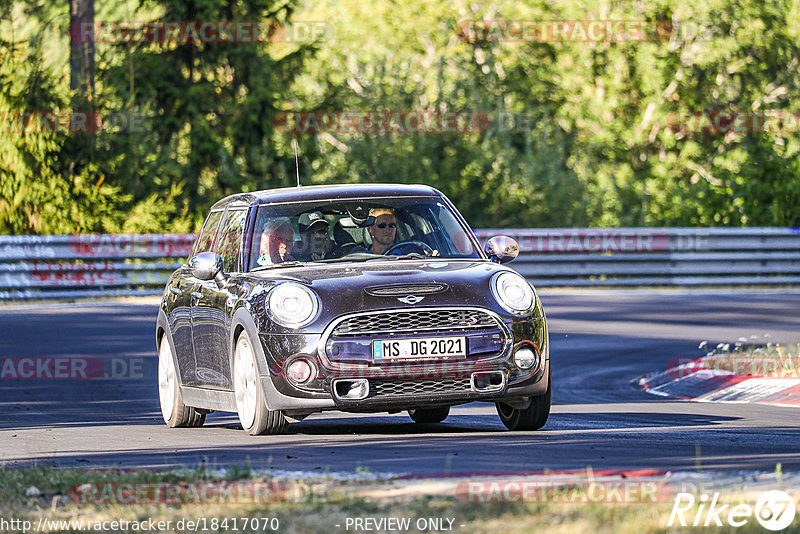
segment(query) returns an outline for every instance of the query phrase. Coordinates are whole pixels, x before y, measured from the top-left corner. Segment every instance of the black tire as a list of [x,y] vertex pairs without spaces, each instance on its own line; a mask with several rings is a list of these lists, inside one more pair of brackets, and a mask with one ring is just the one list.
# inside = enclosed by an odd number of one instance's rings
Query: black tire
[[246,430],[252,435],[276,435],[285,433],[288,428],[288,422],[281,411],[268,410],[265,403],[261,409],[261,413],[256,415],[259,425]]
[[530,405],[524,409],[517,409],[501,402],[496,403],[497,412],[501,420],[508,430],[538,430],[546,424],[549,416],[551,404],[552,384],[551,378],[548,374],[548,387],[545,394],[537,397],[532,397]]
[[[256,356],[256,350],[252,345],[247,332],[243,330],[238,339],[234,351],[233,363],[231,372],[237,404],[237,410],[243,429],[252,435],[275,434],[282,434],[288,429],[288,422],[281,411],[270,410],[267,406],[266,399],[258,374],[258,366],[255,360]],[[248,401],[243,401],[247,395]]]
[[443,421],[449,416],[450,406],[442,406],[433,408],[409,410],[408,413],[412,420],[417,423],[438,423]]
[[[200,427],[204,424],[206,413],[183,403],[177,376],[178,371],[174,363],[172,348],[166,333],[161,339],[158,352],[159,362],[158,370],[159,392],[163,418],[168,427],[174,428],[179,427]],[[168,390],[172,390],[171,403],[165,401],[162,397]],[[171,381],[171,387],[167,385],[166,381]]]

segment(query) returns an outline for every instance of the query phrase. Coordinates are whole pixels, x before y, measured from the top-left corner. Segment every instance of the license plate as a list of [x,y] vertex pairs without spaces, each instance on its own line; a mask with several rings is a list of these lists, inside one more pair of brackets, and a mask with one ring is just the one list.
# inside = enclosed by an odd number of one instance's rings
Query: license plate
[[438,358],[447,357],[466,357],[466,337],[448,337],[446,338],[428,338],[385,340],[373,340],[372,345],[373,360]]

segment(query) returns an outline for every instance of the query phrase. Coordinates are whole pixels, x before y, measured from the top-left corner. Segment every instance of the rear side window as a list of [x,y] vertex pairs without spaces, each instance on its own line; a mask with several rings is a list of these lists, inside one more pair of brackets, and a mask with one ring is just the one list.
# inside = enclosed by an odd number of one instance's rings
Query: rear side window
[[193,255],[203,252],[212,251],[212,247],[214,242],[214,238],[224,211],[213,211],[208,216],[193,251]]
[[246,217],[246,210],[229,210],[226,214],[220,231],[215,250],[221,257],[223,262],[223,270],[226,272],[234,272],[239,270],[238,263],[238,259]]

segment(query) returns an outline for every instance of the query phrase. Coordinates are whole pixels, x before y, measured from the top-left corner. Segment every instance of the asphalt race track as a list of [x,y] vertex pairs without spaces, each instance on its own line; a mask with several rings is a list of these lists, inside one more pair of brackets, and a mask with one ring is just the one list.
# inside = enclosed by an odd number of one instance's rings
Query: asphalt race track
[[[3,377],[0,381],[0,466],[30,465],[156,467],[182,465],[226,466],[248,462],[255,467],[275,470],[352,473],[366,468],[373,472],[416,475],[516,472],[585,469],[620,469],[772,471],[780,461],[784,470],[800,468],[800,408],[735,404],[709,404],[667,400],[639,391],[631,382],[645,373],[664,369],[670,360],[680,357],[699,357],[698,342],[734,342],[740,337],[770,333],[773,341],[800,341],[800,292],[771,291],[689,290],[656,292],[616,291],[542,291],[542,298],[550,321],[554,387],[552,417],[540,432],[507,432],[490,404],[471,404],[453,409],[444,424],[416,425],[404,414],[353,415],[335,412],[313,415],[301,423],[291,425],[288,435],[251,437],[240,429],[235,414],[212,414],[202,429],[168,429],[161,419],[157,397],[154,335],[155,305],[113,303],[0,307],[0,338]],[[22,358],[56,357],[39,374],[65,372],[58,356],[85,356],[91,372],[111,374],[110,379],[14,379]]]

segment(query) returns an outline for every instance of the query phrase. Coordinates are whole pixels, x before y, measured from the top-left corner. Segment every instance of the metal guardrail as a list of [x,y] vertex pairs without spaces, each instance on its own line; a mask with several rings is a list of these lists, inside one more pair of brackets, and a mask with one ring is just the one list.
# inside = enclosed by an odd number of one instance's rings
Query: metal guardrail
[[[510,265],[538,286],[622,286],[767,285],[800,284],[800,228],[664,228],[622,228],[615,229],[486,229],[475,232],[482,242],[494,235],[510,235],[520,243],[521,255]],[[132,234],[66,236],[0,236],[0,300],[18,299],[161,294],[168,277],[189,256],[194,234]]]
[[521,255],[511,266],[538,286],[635,286],[751,285],[800,284],[800,228],[621,228],[606,229],[480,230],[476,232],[481,240],[500,233],[514,237],[520,243]]
[[191,250],[195,234],[86,234],[62,236],[0,236],[0,300],[40,298],[68,298],[72,297],[142,295],[161,294],[169,275],[183,263]]

